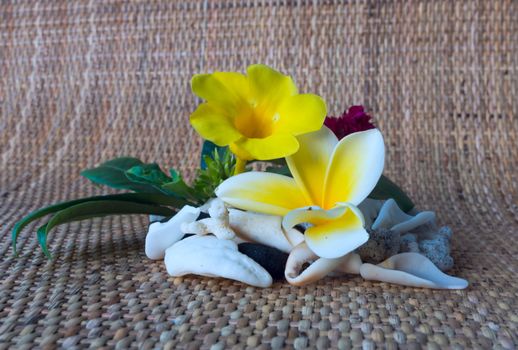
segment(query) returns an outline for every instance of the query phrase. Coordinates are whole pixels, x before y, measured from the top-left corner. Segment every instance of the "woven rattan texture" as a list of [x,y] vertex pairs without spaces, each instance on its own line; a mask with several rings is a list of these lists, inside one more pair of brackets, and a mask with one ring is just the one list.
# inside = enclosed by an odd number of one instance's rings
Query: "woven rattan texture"
[[[201,2],[171,1],[13,1],[0,2],[0,320],[0,348],[188,348],[324,348],[445,348],[516,348],[518,344],[518,243],[518,3],[509,1],[235,1]],[[263,290],[224,280],[192,277],[170,278],[162,262],[146,260],[143,249],[148,220],[143,216],[106,218],[64,225],[51,233],[50,245],[56,259],[47,262],[36,243],[35,224],[26,229],[20,240],[21,257],[12,257],[9,232],[15,220],[28,211],[56,201],[103,193],[78,175],[81,169],[118,155],[131,155],[169,167],[174,165],[191,178],[197,163],[201,140],[189,126],[188,117],[197,103],[188,86],[192,73],[219,70],[244,70],[249,63],[263,62],[294,76],[301,91],[317,93],[326,99],[330,114],[337,114],[350,104],[364,104],[375,117],[385,136],[388,153],[386,172],[408,191],[420,207],[437,211],[440,221],[454,228],[453,253],[457,265],[452,273],[472,282],[465,291],[432,291],[364,281],[358,277],[326,279],[305,288],[291,287],[285,282]]]

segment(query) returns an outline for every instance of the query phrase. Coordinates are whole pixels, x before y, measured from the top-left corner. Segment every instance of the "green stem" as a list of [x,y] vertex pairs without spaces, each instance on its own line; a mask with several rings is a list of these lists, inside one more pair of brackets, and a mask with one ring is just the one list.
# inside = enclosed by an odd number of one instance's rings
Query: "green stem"
[[246,167],[247,161],[242,159],[238,157],[236,157],[236,163],[233,175],[236,175],[244,172]]

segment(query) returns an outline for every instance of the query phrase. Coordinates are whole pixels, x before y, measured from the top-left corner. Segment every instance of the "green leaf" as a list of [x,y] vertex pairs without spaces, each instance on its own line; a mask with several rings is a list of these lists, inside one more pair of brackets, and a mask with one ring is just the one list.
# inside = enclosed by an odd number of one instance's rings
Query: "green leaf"
[[414,207],[414,203],[412,201],[401,188],[392,181],[386,176],[382,175],[377,184],[369,196],[369,198],[385,200],[386,199],[393,198],[401,209],[405,212],[409,211]]
[[116,214],[120,215],[127,214],[151,214],[165,216],[171,216],[175,213],[172,209],[158,205],[114,200],[102,200],[87,202],[75,205],[62,210],[56,213],[47,224],[40,227],[37,234],[39,242],[44,252],[49,258],[51,257],[46,244],[48,233],[55,227],[61,224],[97,217],[102,217]]
[[141,183],[130,180],[126,175],[126,172],[135,166],[144,165],[144,163],[138,159],[129,157],[124,157],[118,158],[103,163],[97,167],[81,171],[81,175],[85,177],[94,183],[108,186],[114,188],[131,190],[136,192],[161,193],[156,187],[145,183]]
[[125,173],[126,177],[131,181],[135,183],[152,186],[156,190],[166,194],[171,194],[161,188],[163,184],[171,181],[172,179],[164,173],[156,163],[152,163],[150,164],[145,164],[137,165],[129,169]]
[[164,173],[156,163],[151,163],[149,164],[143,164],[134,166],[127,170],[126,174],[129,179],[134,181],[144,183],[155,184],[160,186],[164,183],[171,181],[171,178]]
[[207,140],[203,143],[200,160],[200,166],[202,170],[206,169],[207,167],[205,156],[208,156],[214,159],[215,150],[219,155],[219,156],[223,156],[226,151],[229,147],[224,147],[218,146],[212,142]]
[[167,183],[162,184],[161,188],[171,194],[189,200],[193,201],[197,201],[198,199],[192,188],[187,185],[180,174],[173,169],[170,169],[171,181]]
[[93,201],[112,200],[125,201],[143,203],[161,205],[171,206],[176,208],[180,208],[189,203],[184,200],[161,194],[147,193],[123,193],[125,194],[120,194],[97,196],[90,197],[58,203],[33,211],[16,223],[12,230],[12,244],[15,255],[17,253],[16,244],[17,238],[24,227],[35,220],[45,216],[79,204]]

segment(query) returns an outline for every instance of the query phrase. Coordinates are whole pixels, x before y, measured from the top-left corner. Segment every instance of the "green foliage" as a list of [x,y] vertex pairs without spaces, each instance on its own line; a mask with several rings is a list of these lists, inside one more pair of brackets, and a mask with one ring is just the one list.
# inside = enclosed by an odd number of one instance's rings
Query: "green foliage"
[[210,141],[206,140],[205,140],[202,146],[202,148],[200,160],[200,167],[202,170],[206,169],[207,165],[205,161],[205,156],[210,156],[211,158],[214,153],[214,151],[217,151],[221,157],[228,151],[228,147],[224,147],[218,146]]
[[186,184],[181,175],[173,169],[170,169],[171,176],[170,181],[162,185],[162,189],[168,193],[193,202],[198,202],[198,197],[193,189]]
[[234,157],[227,147],[224,150],[214,149],[212,155],[201,155],[207,168],[199,170],[196,178],[193,184],[193,190],[196,194],[200,203],[204,203],[209,199],[214,196],[215,189],[226,179],[232,176],[236,163]]
[[97,204],[108,201],[119,201],[140,203],[180,208],[188,203],[184,200],[161,194],[149,193],[125,193],[123,194],[119,194],[99,196],[88,197],[80,199],[69,201],[59,203],[39,209],[30,213],[15,224],[12,230],[12,244],[15,255],[17,252],[16,245],[17,239],[20,233],[26,226],[32,222],[49,214],[53,214],[74,206],[86,203],[93,202]]
[[134,166],[124,172],[126,176],[130,181],[143,184],[147,184],[155,186],[159,186],[172,180],[171,178],[164,173],[156,163],[152,163],[148,164],[142,164]]
[[155,185],[138,180],[136,181],[127,177],[127,172],[131,169],[138,166],[144,166],[144,163],[138,159],[129,157],[121,157],[103,163],[97,167],[96,167],[82,171],[81,175],[87,178],[95,184],[104,185],[117,189],[124,189],[136,192],[157,193],[162,193]]
[[146,164],[135,158],[127,157],[117,158],[103,163],[96,167],[84,170],[81,174],[96,184],[105,185],[113,188],[129,190],[136,192],[110,195],[89,197],[55,204],[35,211],[29,214],[16,223],[12,231],[12,239],[13,249],[16,255],[16,241],[22,229],[32,222],[49,214],[53,215],[48,222],[39,228],[37,232],[37,237],[45,255],[51,257],[46,243],[48,234],[52,228],[62,223],[109,215],[134,214],[153,214],[169,216],[173,214],[175,208],[180,208],[186,205],[202,204],[214,196],[214,190],[221,182],[232,175],[235,164],[232,154],[226,149],[214,146],[211,153],[202,155],[206,165],[205,169],[199,170],[192,187],[185,183],[181,175],[175,169],[170,169],[170,176],[164,173],[156,163]]
[[393,198],[401,209],[405,212],[410,211],[414,206],[414,204],[410,198],[406,194],[403,190],[386,176],[382,175],[377,184],[371,193],[368,197],[374,199],[379,199],[383,200]]
[[152,214],[166,216],[170,216],[175,213],[172,209],[162,206],[154,204],[140,203],[116,200],[102,200],[98,201],[90,201],[74,205],[59,211],[53,216],[49,222],[39,228],[37,232],[37,237],[43,251],[48,258],[51,258],[46,242],[48,233],[56,226],[62,224],[96,217],[100,217],[117,214],[119,215],[126,214]]

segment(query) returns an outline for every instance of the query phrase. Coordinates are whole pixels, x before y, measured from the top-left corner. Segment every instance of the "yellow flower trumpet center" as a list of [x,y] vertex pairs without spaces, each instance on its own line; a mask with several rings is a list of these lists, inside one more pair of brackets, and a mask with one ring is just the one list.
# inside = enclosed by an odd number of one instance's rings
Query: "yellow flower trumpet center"
[[244,136],[248,138],[264,138],[273,134],[274,130],[275,116],[272,116],[268,113],[252,107],[246,108],[235,117],[234,124],[235,128]]

